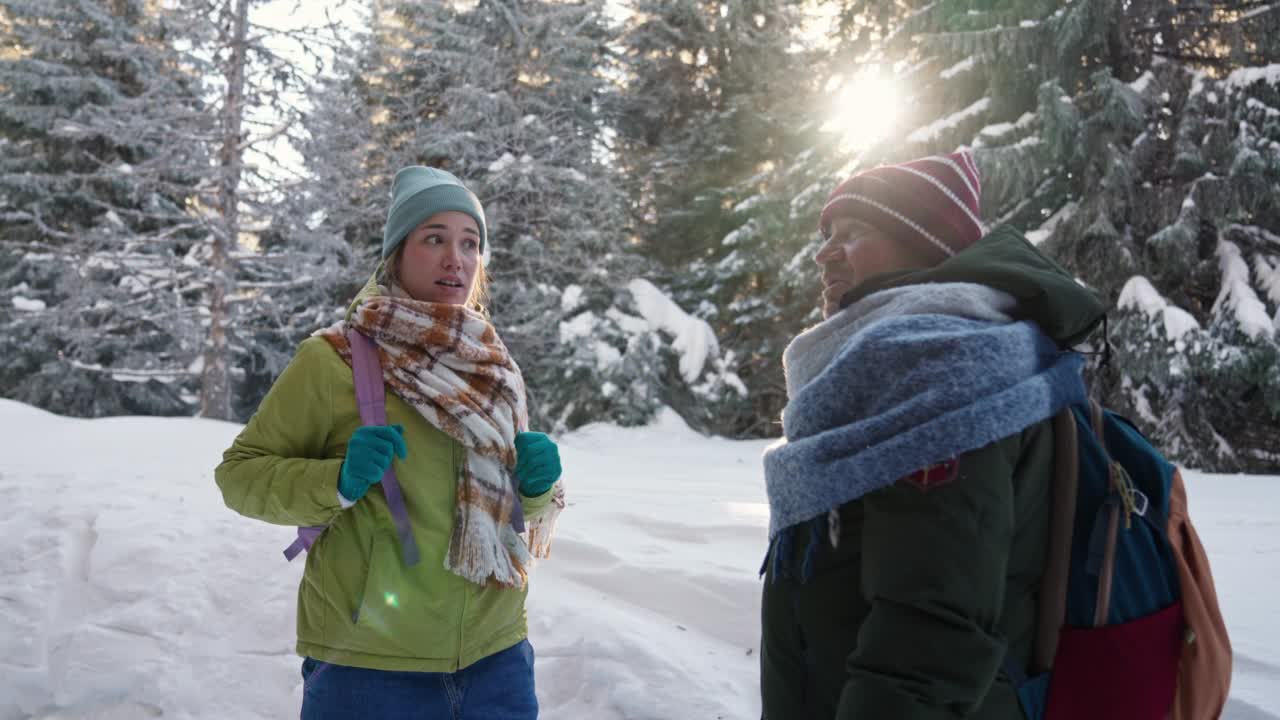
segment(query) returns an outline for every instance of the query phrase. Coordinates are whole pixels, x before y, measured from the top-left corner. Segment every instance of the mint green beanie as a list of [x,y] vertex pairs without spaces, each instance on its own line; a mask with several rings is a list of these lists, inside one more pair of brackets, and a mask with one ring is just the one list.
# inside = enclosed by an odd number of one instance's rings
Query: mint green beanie
[[464,186],[460,180],[449,172],[435,168],[416,165],[404,167],[396,173],[392,187],[392,198],[383,235],[382,256],[384,260],[390,257],[409,232],[431,216],[444,211],[458,211],[474,217],[480,232],[480,250],[483,257],[488,258],[487,230],[483,208],[477,196]]

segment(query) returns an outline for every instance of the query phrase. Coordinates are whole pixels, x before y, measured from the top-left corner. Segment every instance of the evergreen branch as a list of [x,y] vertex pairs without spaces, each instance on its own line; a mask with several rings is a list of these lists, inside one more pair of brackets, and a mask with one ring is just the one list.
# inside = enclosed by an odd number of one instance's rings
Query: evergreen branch
[[1151,54],[1170,60],[1185,62],[1225,70],[1236,69],[1240,64],[1231,58],[1196,54],[1184,52],[1153,50]]
[[44,221],[39,209],[39,205],[32,205],[32,220],[37,227],[45,234],[51,237],[69,241],[74,241],[78,238],[74,235],[57,230],[47,225]]
[[1238,20],[1249,20],[1275,10],[1280,9],[1280,4],[1267,4],[1245,12],[1243,15],[1239,16]]
[[149,378],[163,378],[174,379],[186,377],[195,377],[199,374],[186,370],[147,370],[107,368],[99,364],[91,364],[64,357],[63,362],[77,369],[101,374],[122,375]]
[[267,143],[285,134],[290,129],[292,122],[292,118],[287,118],[267,133],[267,134],[251,138],[247,138],[238,145],[237,150],[242,152],[251,148],[260,143]]
[[256,282],[246,281],[236,282],[236,289],[248,288],[253,289],[284,289],[302,286],[313,283],[315,278],[305,275],[294,280],[282,281],[260,281]]

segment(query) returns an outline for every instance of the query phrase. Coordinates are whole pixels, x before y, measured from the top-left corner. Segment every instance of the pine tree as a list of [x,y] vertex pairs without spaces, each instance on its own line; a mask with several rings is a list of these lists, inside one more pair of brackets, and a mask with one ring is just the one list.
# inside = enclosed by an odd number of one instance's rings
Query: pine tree
[[243,343],[253,326],[259,340],[270,324],[275,346],[293,321],[280,321],[279,306],[301,301],[317,290],[321,271],[299,280],[321,253],[255,249],[242,241],[263,243],[256,226],[274,224],[244,177],[230,171],[263,137],[247,118],[252,107],[263,107],[289,73],[276,63],[267,73],[271,87],[252,77],[241,86],[250,102],[230,103],[211,81],[220,74],[254,73],[270,65],[247,63],[249,41],[220,33],[236,30],[222,13],[249,6],[191,0],[170,7],[141,2],[32,3],[6,0],[0,7],[4,34],[15,51],[0,60],[0,139],[8,149],[0,173],[0,249],[11,256],[0,282],[13,295],[0,312],[6,346],[0,366],[0,392],[56,411],[82,415],[130,413],[185,414],[202,405],[209,416],[232,418],[233,381],[278,371],[282,364],[262,362],[276,353]]
[[[984,213],[990,226],[1007,223],[1018,228],[1117,306],[1110,338],[1113,351],[1109,367],[1091,372],[1095,394],[1132,417],[1177,459],[1205,469],[1262,470],[1280,461],[1280,371],[1277,367],[1277,234],[1278,130],[1276,66],[1254,67],[1276,56],[1278,15],[1261,3],[1077,1],[1069,4],[999,0],[941,0],[929,3],[834,2],[837,28],[829,75],[837,87],[840,62],[888,67],[903,95],[897,124],[878,143],[848,153],[819,145],[792,170],[823,182],[792,197],[808,218],[818,215],[814,199],[856,169],[967,147],[975,148],[984,181]],[[1101,358],[1101,335],[1090,346]]]
[[0,323],[7,324],[0,373],[5,394],[59,411],[85,414],[112,412],[173,413],[187,406],[183,385],[199,334],[198,322],[180,311],[186,305],[180,261],[198,226],[185,209],[197,194],[198,170],[208,160],[202,143],[170,143],[169,127],[197,128],[196,135],[207,127],[200,77],[167,44],[172,28],[148,14],[144,2],[43,3],[7,0],[0,7],[9,52],[0,62],[0,132],[6,148],[0,170],[4,282],[30,302],[0,309]]
[[796,332],[812,307],[810,277],[788,264],[811,237],[811,232],[797,243],[788,217],[791,198],[778,191],[797,182],[796,161],[815,140],[818,123],[807,109],[819,77],[809,67],[814,55],[799,47],[801,18],[797,5],[742,0],[715,2],[684,0],[680,2],[637,2],[622,41],[627,82],[619,120],[619,161],[628,177],[639,249],[661,264],[674,300],[714,327],[722,353],[699,385],[671,385],[673,406],[700,428],[733,435],[772,434],[785,397],[781,384],[780,357],[785,340]]
[[[1251,13],[1236,3],[1094,2],[1028,10],[1025,4],[993,7],[978,26],[934,34],[924,45],[951,62],[962,52],[973,58],[978,77],[970,84],[992,100],[983,114],[949,128],[950,140],[988,147],[978,157],[989,180],[985,200],[991,219],[1028,228],[1046,249],[1119,306],[1111,366],[1094,374],[1095,393],[1130,414],[1174,456],[1197,467],[1227,470],[1262,470],[1280,461],[1280,371],[1277,367],[1276,297],[1267,297],[1280,250],[1266,239],[1280,227],[1276,196],[1280,158],[1276,123],[1267,121],[1280,75],[1247,69],[1275,48],[1275,31],[1280,23],[1271,13]],[[943,30],[961,25],[960,3],[931,19]],[[963,23],[976,22],[966,11]]]

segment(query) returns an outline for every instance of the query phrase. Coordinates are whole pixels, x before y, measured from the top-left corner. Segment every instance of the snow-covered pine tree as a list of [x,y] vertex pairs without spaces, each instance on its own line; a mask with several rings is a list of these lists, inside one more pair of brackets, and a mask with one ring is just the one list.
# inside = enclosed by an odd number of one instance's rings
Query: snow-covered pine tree
[[489,311],[526,376],[534,424],[544,428],[571,427],[596,418],[641,423],[660,403],[667,357],[654,348],[667,346],[629,289],[629,280],[640,275],[645,263],[627,249],[626,199],[615,183],[605,128],[614,87],[607,75],[609,33],[602,0],[573,1],[483,0],[474,2],[375,2],[370,34],[338,80],[317,89],[308,121],[313,139],[306,157],[312,172],[329,179],[315,193],[319,232],[349,240],[372,268],[379,245],[391,178],[397,167],[417,163],[446,168],[467,182],[485,203],[492,249]]
[[1263,64],[1277,57],[1280,13],[1267,3],[1080,0],[1071,3],[1001,0],[943,0],[897,4],[905,14],[885,24],[877,4],[838,2],[843,28],[873,28],[844,55],[893,69],[903,96],[900,128],[857,156],[846,170],[969,146],[976,148],[984,179],[984,210],[990,224],[1012,223],[1118,306],[1110,337],[1114,352],[1109,369],[1093,372],[1094,391],[1101,399],[1134,417],[1155,440],[1179,460],[1207,469],[1273,470],[1280,461],[1280,372],[1277,361],[1278,296],[1275,269],[1280,263],[1280,215],[1276,201],[1280,172],[1280,110],[1276,109],[1280,70]]
[[186,211],[209,160],[202,142],[173,142],[170,127],[196,128],[197,137],[209,128],[199,72],[169,46],[173,30],[139,2],[53,3],[7,0],[0,4],[0,28],[7,50],[0,58],[0,206],[5,300],[0,306],[0,323],[5,326],[0,354],[0,393],[61,412],[84,415],[119,413],[177,413],[188,407],[192,361],[201,338],[197,319],[184,311],[187,303],[181,260],[200,223]]
[[672,405],[696,426],[727,435],[773,435],[784,398],[779,359],[786,340],[800,329],[816,298],[811,276],[789,263],[813,235],[795,233],[787,217],[792,199],[776,189],[799,181],[792,164],[815,142],[819,119],[808,112],[813,90],[819,79],[810,66],[813,56],[800,45],[801,15],[797,4],[748,0],[655,2],[637,1],[621,41],[626,82],[619,118],[619,164],[627,176],[639,249],[662,266],[673,298],[713,327],[722,351],[704,379],[694,386],[671,384]]
[[[1172,455],[1197,467],[1225,470],[1273,470],[1280,462],[1280,394],[1274,269],[1280,259],[1280,247],[1268,240],[1280,227],[1280,210],[1274,198],[1280,182],[1280,128],[1265,110],[1274,106],[1279,75],[1249,67],[1272,53],[1280,18],[1259,4],[1084,1],[1070,4],[993,3],[975,15],[971,3],[941,3],[919,16],[917,48],[935,61],[920,71],[921,92],[942,99],[947,117],[916,131],[917,144],[938,151],[966,143],[988,149],[978,154],[988,180],[984,200],[992,222],[1010,222],[1028,230],[1051,253],[1118,306],[1111,367],[1093,374],[1097,396],[1129,413]],[[953,69],[965,62],[968,82],[947,82],[933,68]]]
[[[201,402],[201,378],[210,331],[220,329],[224,340],[215,356],[227,357],[225,374],[277,372],[281,364],[265,368],[263,347],[247,347],[235,333],[239,326],[271,327],[267,335],[280,335],[280,294],[310,294],[323,283],[296,275],[308,265],[307,253],[265,253],[243,245],[245,237],[222,210],[232,206],[263,223],[239,182],[223,185],[225,162],[217,159],[219,146],[240,157],[264,135],[248,122],[233,138],[223,128],[231,117],[213,79],[234,39],[220,34],[236,27],[221,15],[235,5],[194,0],[163,6],[140,1],[45,3],[6,0],[0,4],[0,30],[10,51],[0,57],[0,142],[7,148],[0,169],[0,251],[6,254],[0,286],[6,289],[0,312],[5,347],[0,350],[0,393],[60,412],[79,415],[191,413]],[[229,417],[230,383],[221,382],[219,395],[207,404],[211,415]],[[221,307],[211,303],[213,285],[224,287]],[[218,239],[222,241],[222,263],[210,263]],[[277,69],[268,75],[273,83],[288,75]],[[238,114],[245,118],[252,103],[242,103]]]

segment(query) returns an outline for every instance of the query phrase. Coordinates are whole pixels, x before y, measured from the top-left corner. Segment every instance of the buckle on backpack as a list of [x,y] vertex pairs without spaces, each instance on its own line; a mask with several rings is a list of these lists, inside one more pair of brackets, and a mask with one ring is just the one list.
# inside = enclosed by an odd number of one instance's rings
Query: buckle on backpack
[[1133,488],[1133,507],[1132,512],[1141,517],[1145,517],[1150,505],[1149,498],[1140,490]]

